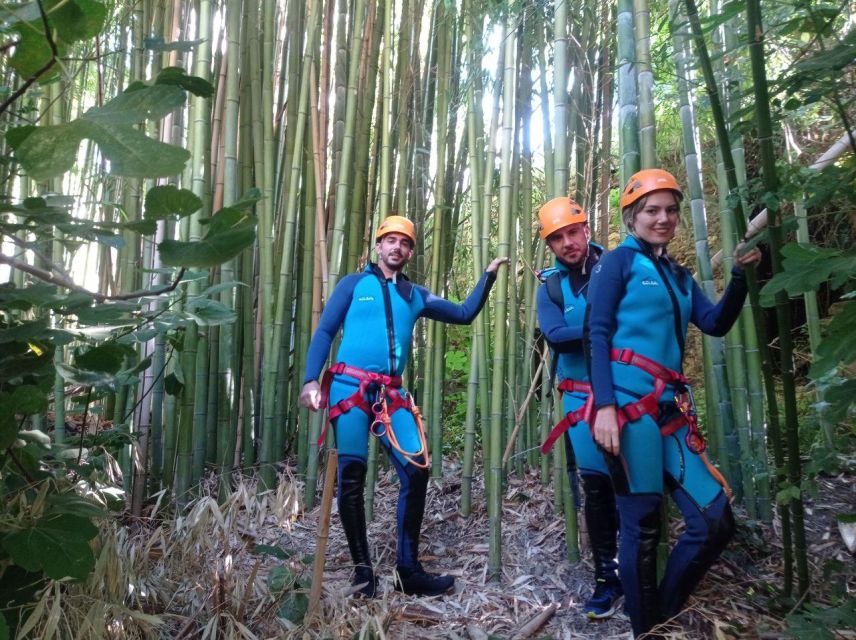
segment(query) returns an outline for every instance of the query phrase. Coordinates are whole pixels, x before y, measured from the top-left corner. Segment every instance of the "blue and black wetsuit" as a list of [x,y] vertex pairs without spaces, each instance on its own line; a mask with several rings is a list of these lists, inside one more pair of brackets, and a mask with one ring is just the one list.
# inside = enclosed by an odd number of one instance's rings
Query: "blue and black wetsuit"
[[[659,426],[677,417],[673,386],[667,386],[660,398],[660,414],[656,422],[649,414],[625,425],[620,436],[620,456],[606,456],[615,487],[620,517],[621,547],[619,551],[620,572],[626,599],[625,607],[637,635],[646,631],[662,619],[677,614],[698,582],[732,537],[734,529],[733,516],[724,490],[711,473],[703,455],[694,454],[685,444],[687,425],[670,435],[662,437]],[[731,281],[718,305],[709,301],[686,269],[673,262],[666,254],[656,257],[646,243],[630,235],[595,267],[591,282],[589,327],[592,384],[596,408],[612,405],[623,407],[654,391],[654,377],[640,368],[611,360],[610,349],[629,349],[681,374],[688,321],[709,335],[723,336],[736,321],[747,292],[743,271],[735,267]],[[665,483],[688,525],[671,553],[660,588],[656,583],[656,548],[660,534],[660,510]]]
[[[588,423],[580,420],[565,432],[565,442],[578,467],[585,495],[584,511],[595,568],[596,587],[594,596],[585,606],[585,612],[598,617],[609,610],[616,596],[620,594],[616,558],[618,526],[614,493],[603,454],[594,441]],[[557,258],[553,269],[541,273],[544,283],[537,292],[537,309],[540,328],[557,361],[556,372],[560,385],[565,379],[588,383],[589,377],[583,346],[584,329],[591,274],[603,253],[602,247],[591,243],[585,263],[575,268],[565,264]],[[581,408],[586,402],[587,394],[576,391],[563,393],[563,407],[566,415]],[[569,468],[571,487],[575,482],[575,469]]]
[[[402,274],[394,281],[385,277],[377,265],[369,264],[363,272],[348,275],[339,282],[325,306],[309,347],[304,382],[318,381],[334,338],[341,327],[343,332],[335,360],[364,370],[394,376],[401,375],[407,365],[415,322],[421,317],[456,324],[470,324],[483,306],[496,277],[495,273],[485,272],[468,298],[460,305],[436,296],[423,287],[413,284]],[[352,556],[357,565],[370,565],[363,505],[363,494],[367,464],[370,417],[365,412],[354,408],[335,419],[334,429],[339,455],[339,508]],[[418,546],[429,472],[410,463],[397,451],[392,449],[385,434],[380,440],[388,451],[401,483],[397,513],[398,538],[397,563],[400,568],[414,569],[418,562]],[[401,448],[409,453],[419,450],[419,438],[414,416],[402,407],[391,415],[391,426]],[[356,392],[359,381],[346,375],[335,375],[330,390],[330,406]],[[377,389],[368,388],[366,401],[372,404],[376,398]],[[400,389],[402,396],[408,391]]]

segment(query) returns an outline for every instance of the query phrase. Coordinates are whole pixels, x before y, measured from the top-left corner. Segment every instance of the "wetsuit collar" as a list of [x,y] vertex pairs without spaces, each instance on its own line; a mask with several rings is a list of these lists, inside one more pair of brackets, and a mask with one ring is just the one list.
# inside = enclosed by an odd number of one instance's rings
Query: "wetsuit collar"
[[411,300],[412,296],[413,285],[407,276],[401,272],[398,273],[395,279],[387,279],[377,263],[369,262],[365,267],[364,272],[373,274],[382,281],[386,280],[390,282],[394,285],[400,296],[406,300]]
[[566,264],[557,257],[554,259],[554,268],[545,270],[542,274],[542,278],[554,273],[558,272],[564,277],[568,277],[572,289],[575,295],[579,295],[589,280],[593,267],[596,265],[603,253],[603,247],[590,241],[588,255],[583,263],[576,267]]

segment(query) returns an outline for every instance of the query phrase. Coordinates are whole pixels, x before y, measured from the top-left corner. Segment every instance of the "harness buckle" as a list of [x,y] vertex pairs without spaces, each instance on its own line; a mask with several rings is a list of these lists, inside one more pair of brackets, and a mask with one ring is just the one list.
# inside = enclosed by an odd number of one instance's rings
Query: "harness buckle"
[[632,350],[627,348],[623,348],[619,350],[619,351],[615,361],[621,364],[626,365],[630,365],[634,354]]

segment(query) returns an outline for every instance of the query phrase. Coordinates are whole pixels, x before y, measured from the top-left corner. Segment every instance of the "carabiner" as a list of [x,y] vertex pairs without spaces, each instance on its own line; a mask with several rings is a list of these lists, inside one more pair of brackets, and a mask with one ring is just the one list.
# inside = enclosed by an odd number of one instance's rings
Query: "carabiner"
[[387,426],[385,422],[380,419],[375,419],[371,424],[369,428],[371,434],[376,437],[380,438],[387,434]]

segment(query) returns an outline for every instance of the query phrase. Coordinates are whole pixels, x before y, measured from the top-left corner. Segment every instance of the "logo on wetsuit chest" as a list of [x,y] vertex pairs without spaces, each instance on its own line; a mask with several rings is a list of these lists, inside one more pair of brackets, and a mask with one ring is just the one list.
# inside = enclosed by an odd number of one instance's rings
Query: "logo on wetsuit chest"
[[575,308],[575,306],[573,305],[569,305],[565,307],[564,312],[564,313],[568,313],[573,311]]
[[356,299],[360,302],[370,302],[375,300],[376,299],[372,296],[361,296]]
[[660,283],[655,280],[650,279],[646,278],[641,281],[642,286],[660,286]]

